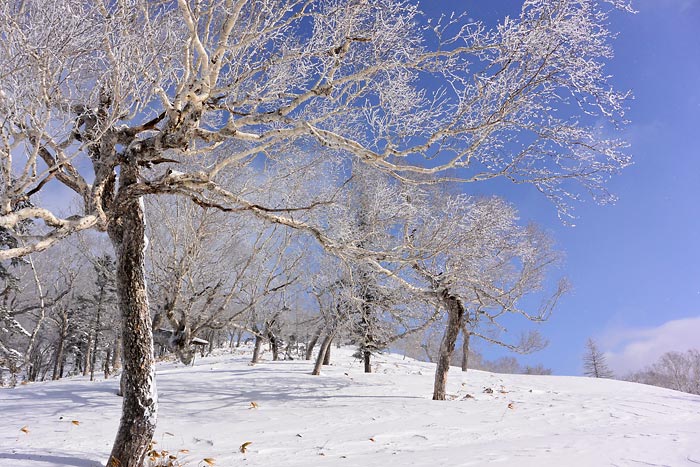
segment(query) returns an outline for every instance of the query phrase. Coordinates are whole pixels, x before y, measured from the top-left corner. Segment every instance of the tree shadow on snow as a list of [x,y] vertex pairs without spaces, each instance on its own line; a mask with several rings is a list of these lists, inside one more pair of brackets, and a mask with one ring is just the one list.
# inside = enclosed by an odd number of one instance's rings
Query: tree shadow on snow
[[[343,389],[360,386],[364,387],[383,386],[380,382],[354,379],[350,376],[326,375],[314,376],[310,374],[310,369],[292,368],[274,364],[261,364],[245,369],[205,369],[201,367],[194,370],[202,376],[194,378],[190,375],[186,382],[173,378],[159,379],[159,400],[163,407],[167,404],[174,404],[181,407],[187,407],[193,415],[202,410],[213,411],[235,406],[248,406],[252,400],[258,403],[273,402],[283,404],[295,401],[302,406],[324,404],[343,405],[357,399],[423,399],[423,397],[402,394],[388,395],[378,391],[376,395],[370,393],[362,395],[344,393]],[[190,394],[198,394],[194,401]]]
[[49,455],[37,454],[0,452],[0,461],[4,459],[8,460],[17,461],[14,465],[43,467],[47,465],[58,466],[89,467],[99,467],[103,465],[102,462],[70,456]]
[[28,409],[40,402],[42,406],[55,405],[55,410],[49,413],[56,416],[65,413],[68,407],[85,407],[98,409],[105,406],[105,398],[114,397],[116,401],[121,401],[116,395],[119,378],[105,381],[97,381],[93,383],[79,382],[47,382],[14,389],[7,393],[8,397],[7,403],[2,405],[2,412],[6,414],[13,413],[20,417],[24,415]]

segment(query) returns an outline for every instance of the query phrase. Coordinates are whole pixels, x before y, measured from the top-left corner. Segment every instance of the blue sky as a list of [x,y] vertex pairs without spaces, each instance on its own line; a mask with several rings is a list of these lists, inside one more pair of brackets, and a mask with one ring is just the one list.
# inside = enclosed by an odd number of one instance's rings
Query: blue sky
[[[614,206],[598,206],[590,200],[577,206],[576,227],[566,227],[558,221],[554,207],[531,188],[512,188],[501,193],[517,205],[524,220],[532,220],[550,230],[566,256],[563,272],[572,281],[574,289],[563,301],[553,317],[540,329],[551,342],[548,348],[522,360],[526,362],[541,362],[559,374],[580,374],[583,349],[588,336],[597,339],[615,370],[622,374],[654,359],[663,351],[700,347],[700,163],[697,140],[700,129],[700,0],[636,0],[637,15],[615,14],[611,17],[611,29],[620,33],[614,43],[616,56],[609,64],[608,70],[617,89],[632,89],[634,97],[627,115],[631,123],[625,132],[635,164],[613,180],[608,187],[620,198]],[[507,14],[516,15],[522,2],[514,0],[466,1],[435,0],[421,4],[430,16],[446,10],[465,11],[474,18],[492,21]]]

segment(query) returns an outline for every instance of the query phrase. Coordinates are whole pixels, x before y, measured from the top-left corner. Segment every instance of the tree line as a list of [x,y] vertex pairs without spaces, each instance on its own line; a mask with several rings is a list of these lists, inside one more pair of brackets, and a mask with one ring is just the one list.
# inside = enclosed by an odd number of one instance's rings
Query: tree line
[[616,375],[609,367],[604,353],[599,350],[595,341],[590,338],[587,342],[583,361],[584,367],[584,375],[597,378],[613,378],[666,388],[693,394],[700,394],[700,351],[696,349],[690,349],[683,352],[675,351],[665,352],[655,361],[643,369],[623,375]]

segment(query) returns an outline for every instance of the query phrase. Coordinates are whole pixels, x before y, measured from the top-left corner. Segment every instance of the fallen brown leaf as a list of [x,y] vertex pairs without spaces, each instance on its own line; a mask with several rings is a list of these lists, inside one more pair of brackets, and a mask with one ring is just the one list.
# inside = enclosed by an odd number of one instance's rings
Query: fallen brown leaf
[[244,442],[239,448],[239,451],[244,454],[245,454],[249,445],[253,443],[249,441],[248,442]]

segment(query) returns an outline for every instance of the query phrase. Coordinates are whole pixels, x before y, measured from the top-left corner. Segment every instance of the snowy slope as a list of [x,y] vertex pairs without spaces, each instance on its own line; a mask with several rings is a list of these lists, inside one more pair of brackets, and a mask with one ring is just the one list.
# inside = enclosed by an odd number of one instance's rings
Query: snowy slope
[[[194,368],[166,362],[158,367],[160,415],[156,437],[157,447],[176,453],[183,466],[205,466],[203,458],[212,458],[217,466],[471,466],[492,465],[515,466],[679,466],[700,464],[700,397],[663,389],[623,382],[572,377],[505,375],[474,371],[465,374],[453,367],[448,390],[456,399],[442,402],[430,401],[433,365],[386,354],[375,359],[376,373],[365,375],[349,349],[333,349],[334,364],[319,377],[310,376],[311,362],[299,361],[265,362],[252,367],[247,364],[249,356],[245,351],[197,360]],[[118,422],[121,399],[114,395],[119,380],[89,382],[81,378],[0,390],[0,466],[70,466],[83,467],[103,465],[109,453]],[[246,453],[239,452],[239,445],[251,441]]]

